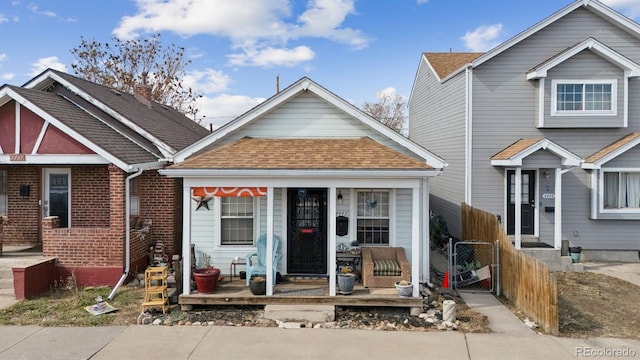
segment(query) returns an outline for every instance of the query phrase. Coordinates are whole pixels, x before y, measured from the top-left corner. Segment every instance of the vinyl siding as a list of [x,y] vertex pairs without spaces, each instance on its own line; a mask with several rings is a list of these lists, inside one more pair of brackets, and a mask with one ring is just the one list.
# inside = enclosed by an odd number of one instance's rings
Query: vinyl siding
[[412,240],[411,234],[412,226],[412,189],[398,189],[396,192],[396,225],[395,246],[400,247],[404,247],[408,259],[411,260]]
[[237,140],[243,137],[268,138],[355,138],[367,136],[384,145],[415,158],[414,154],[365,124],[310,92],[302,92],[285,103],[239,130],[235,133],[214,144],[214,148]]
[[444,217],[447,222],[450,232],[456,236],[461,236],[460,215],[460,204],[464,201],[465,167],[465,74],[463,73],[441,84],[427,63],[422,58],[409,102],[409,137],[421,145],[445,159],[449,164],[440,176],[430,180],[430,209],[435,213]]
[[[629,81],[629,128],[613,128],[599,129],[589,128],[573,129],[569,128],[545,129],[535,129],[537,91],[535,82],[526,80],[527,71],[569,47],[591,36],[632,60],[640,63],[640,40],[584,9],[578,9],[485,63],[474,69],[473,92],[473,166],[472,205],[493,213],[503,215],[505,206],[504,169],[490,166],[490,157],[521,138],[545,137],[584,158],[629,133],[640,130],[640,108],[637,99],[640,95],[640,87],[637,78]],[[563,228],[562,238],[588,249],[639,249],[638,221],[589,220],[590,198],[588,171],[577,168],[563,176]],[[585,61],[584,74],[578,72],[568,73],[566,67],[557,66],[558,76],[590,76],[595,60],[591,54],[581,54],[568,62],[572,69],[579,69]],[[540,213],[540,239],[551,243],[553,234],[551,214]],[[537,162],[529,165],[552,167],[552,163]],[[610,65],[606,65],[605,71],[611,71]],[[454,141],[458,136],[451,134]],[[538,207],[538,211],[543,211],[543,207]]]

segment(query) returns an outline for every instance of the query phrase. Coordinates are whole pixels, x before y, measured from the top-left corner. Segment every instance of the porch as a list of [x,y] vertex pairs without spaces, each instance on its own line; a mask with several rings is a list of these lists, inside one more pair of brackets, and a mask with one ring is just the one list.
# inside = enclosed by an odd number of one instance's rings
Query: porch
[[252,295],[244,280],[225,278],[223,281],[219,282],[214,293],[203,294],[193,291],[188,294],[179,294],[178,303],[183,306],[188,305],[270,305],[274,304],[301,305],[318,305],[384,307],[422,308],[423,299],[419,297],[400,297],[397,293],[395,288],[364,288],[361,283],[356,283],[352,295],[342,295],[330,296],[328,279],[316,280],[290,281],[276,284],[273,288],[273,296]]

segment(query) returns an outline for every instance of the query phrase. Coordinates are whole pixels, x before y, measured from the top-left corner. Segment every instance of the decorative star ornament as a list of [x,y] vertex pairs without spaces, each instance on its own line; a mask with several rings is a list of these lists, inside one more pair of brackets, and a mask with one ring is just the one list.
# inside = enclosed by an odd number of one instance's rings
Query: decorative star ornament
[[202,207],[208,209],[206,210],[210,210],[209,207],[208,202],[213,198],[210,196],[195,196],[191,198],[197,202],[197,204],[196,211]]

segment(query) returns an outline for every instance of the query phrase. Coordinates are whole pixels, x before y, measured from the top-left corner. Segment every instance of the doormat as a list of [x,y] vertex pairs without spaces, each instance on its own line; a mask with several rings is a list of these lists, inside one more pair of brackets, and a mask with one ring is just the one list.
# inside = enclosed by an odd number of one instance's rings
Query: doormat
[[279,296],[321,296],[325,295],[325,288],[307,288],[305,289],[287,289],[277,290],[274,295]]
[[395,295],[397,294],[397,290],[394,288],[372,288],[368,289],[370,294],[373,295]]

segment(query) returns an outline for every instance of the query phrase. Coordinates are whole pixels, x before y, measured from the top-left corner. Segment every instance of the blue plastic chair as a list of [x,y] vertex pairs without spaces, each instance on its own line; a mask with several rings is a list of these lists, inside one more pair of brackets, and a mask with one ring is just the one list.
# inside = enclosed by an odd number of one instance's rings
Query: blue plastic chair
[[[266,249],[267,238],[266,234],[262,234],[257,238],[256,244],[257,252],[245,256],[246,262],[246,285],[249,286],[250,280],[253,275],[262,275],[266,277],[266,260],[267,247]],[[274,235],[273,242],[273,283],[275,286],[277,269],[281,256],[278,251],[280,240],[277,236]],[[251,259],[257,257],[257,262]]]

